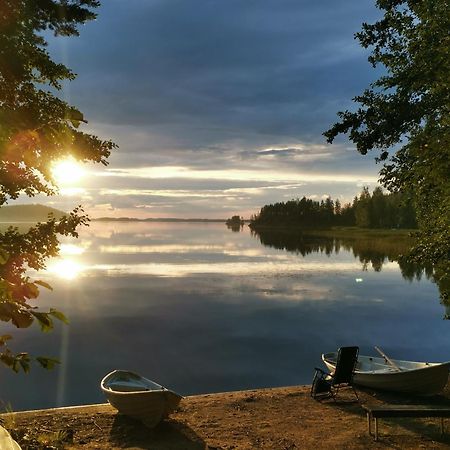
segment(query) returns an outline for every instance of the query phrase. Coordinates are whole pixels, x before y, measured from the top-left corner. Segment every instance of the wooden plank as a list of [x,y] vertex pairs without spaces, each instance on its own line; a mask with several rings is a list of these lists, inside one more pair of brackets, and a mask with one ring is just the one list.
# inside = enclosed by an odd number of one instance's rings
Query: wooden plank
[[378,418],[387,417],[450,417],[450,407],[429,405],[395,405],[373,406],[363,405],[363,407],[373,418],[380,417]]
[[402,369],[392,360],[379,348],[380,347],[375,346],[374,347],[378,353],[379,352],[382,357],[394,368],[398,371],[402,371]]

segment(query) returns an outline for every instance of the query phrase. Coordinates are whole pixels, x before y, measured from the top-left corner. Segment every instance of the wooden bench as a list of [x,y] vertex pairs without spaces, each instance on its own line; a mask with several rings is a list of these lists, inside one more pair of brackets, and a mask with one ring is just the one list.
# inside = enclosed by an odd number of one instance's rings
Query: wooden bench
[[381,418],[409,417],[416,418],[424,418],[439,417],[441,420],[441,434],[444,434],[444,418],[450,417],[450,406],[430,405],[382,405],[378,406],[362,405],[367,412],[368,430],[370,435],[372,435],[371,426],[372,418],[375,422],[375,440],[378,441],[378,419]]

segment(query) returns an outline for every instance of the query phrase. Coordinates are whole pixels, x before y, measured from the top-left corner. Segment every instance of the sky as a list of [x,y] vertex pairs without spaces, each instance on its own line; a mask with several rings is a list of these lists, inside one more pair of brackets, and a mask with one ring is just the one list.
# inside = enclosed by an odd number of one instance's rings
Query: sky
[[49,47],[53,58],[69,66],[79,76],[63,88],[61,96],[82,111],[89,122],[83,129],[120,145],[110,158],[108,167],[86,164],[84,177],[57,197],[49,198],[46,203],[67,210],[81,202],[92,217],[183,217],[226,218],[236,214],[247,218],[266,204],[305,196],[319,200],[328,196],[349,202],[365,186],[375,187],[379,169],[372,155],[361,156],[346,137],[338,138],[333,145],[327,144],[322,133],[337,121],[337,111],[356,108],[351,100],[380,75],[367,62],[368,51],[361,48],[353,37],[363,22],[373,22],[379,15],[373,0],[310,1],[297,0],[104,0],[96,20],[81,27],[80,37],[52,39]]

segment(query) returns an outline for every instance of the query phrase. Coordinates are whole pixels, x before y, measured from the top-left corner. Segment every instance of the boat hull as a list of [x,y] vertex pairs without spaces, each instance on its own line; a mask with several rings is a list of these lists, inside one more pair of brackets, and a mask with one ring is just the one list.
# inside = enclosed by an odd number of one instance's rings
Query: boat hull
[[[139,420],[149,427],[153,427],[175,410],[183,397],[180,395],[134,373],[125,371],[114,371],[104,377],[101,383],[101,388],[110,404],[121,413],[128,416]],[[129,374],[139,378],[139,383],[136,383],[136,390],[133,390],[133,383],[124,384],[120,385],[117,381],[119,379],[123,380]]]
[[[353,379],[354,384],[378,390],[382,390],[408,394],[425,395],[431,395],[436,394],[442,391],[448,381],[450,362],[442,363],[427,363],[407,361],[392,360],[401,370],[396,370],[393,366],[389,365],[383,358],[370,357],[359,355],[357,364]],[[336,362],[336,353],[330,353],[322,355],[323,361],[330,371],[334,371]]]

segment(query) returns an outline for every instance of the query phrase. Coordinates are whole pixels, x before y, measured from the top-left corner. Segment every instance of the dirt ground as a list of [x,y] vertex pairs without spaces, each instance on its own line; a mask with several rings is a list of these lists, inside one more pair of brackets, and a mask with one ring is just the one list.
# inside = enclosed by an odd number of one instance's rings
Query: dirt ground
[[[350,390],[339,395],[337,403],[332,400],[320,402],[311,399],[308,386],[292,387],[224,393],[187,397],[181,401],[179,409],[154,429],[148,429],[135,420],[119,415],[110,405],[98,405],[27,412],[3,415],[0,420],[24,449],[154,449],[158,450],[241,449],[269,449],[274,450],[331,448],[344,449],[437,449],[450,448],[450,420],[447,419],[445,435],[440,434],[440,419],[381,419],[379,427],[380,437],[377,443],[368,433],[365,412]],[[402,398],[358,390],[360,402],[364,404],[399,403],[421,403],[423,399]],[[446,388],[444,395],[426,399],[426,404],[441,404],[450,405],[450,387]]]

